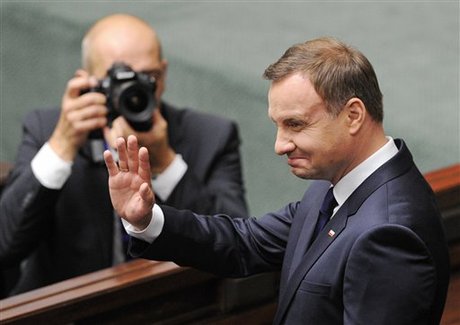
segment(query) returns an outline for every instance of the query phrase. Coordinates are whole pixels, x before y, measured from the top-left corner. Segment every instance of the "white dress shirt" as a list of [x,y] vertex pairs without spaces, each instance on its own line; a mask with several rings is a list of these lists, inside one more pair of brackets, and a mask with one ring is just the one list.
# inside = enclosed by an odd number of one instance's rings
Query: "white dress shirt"
[[360,164],[357,166],[338,181],[333,190],[334,196],[338,204],[335,208],[332,217],[354,191],[373,173],[381,166],[397,154],[398,150],[392,137],[387,137],[388,140],[386,144]]
[[[53,151],[48,142],[46,142],[33,159],[31,165],[34,175],[42,185],[50,189],[61,189],[71,174],[71,170],[73,163],[62,159]],[[188,166],[180,154],[176,154],[175,158],[171,164],[160,174],[156,178],[152,180],[153,187],[157,196],[164,201],[168,199],[170,195],[182,178],[187,170]],[[103,151],[103,147],[91,146],[98,149]],[[97,154],[101,155],[102,151]]]

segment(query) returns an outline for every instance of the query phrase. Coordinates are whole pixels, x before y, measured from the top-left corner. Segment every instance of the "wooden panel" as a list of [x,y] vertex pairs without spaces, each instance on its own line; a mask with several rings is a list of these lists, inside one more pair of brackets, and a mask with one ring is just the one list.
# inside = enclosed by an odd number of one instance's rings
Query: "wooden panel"
[[441,321],[441,325],[460,325],[460,273],[452,273],[445,309]]
[[426,173],[425,177],[435,193],[442,214],[447,236],[449,240],[449,246],[451,265],[453,272],[451,276],[447,299],[442,319],[440,325],[460,325],[460,273],[457,271],[460,267],[460,163],[456,165]]
[[63,323],[112,310],[116,310],[123,305],[134,303],[157,296],[214,280],[216,281],[214,276],[191,269],[181,268],[170,262],[160,262],[141,260],[134,261],[65,281],[6,299],[0,301],[1,308],[0,317],[0,324],[6,324],[19,322],[23,320],[43,322],[47,324]]
[[434,192],[438,195],[444,192],[454,189],[458,189],[460,182],[460,164],[456,164],[454,165],[429,172],[424,175],[426,179],[430,184]]
[[[450,246],[454,247],[460,245],[460,164],[456,164],[451,166],[430,172],[425,174],[425,177],[435,193],[438,204],[442,214],[446,236]],[[455,252],[451,252],[454,270],[460,268],[460,258],[459,254]]]
[[[181,324],[210,318],[221,319],[228,317],[235,317],[249,307],[256,307],[263,303],[273,303],[276,296],[277,273],[259,275],[244,279],[235,283],[231,280],[218,278],[212,275],[189,268],[181,268],[171,262],[161,262],[142,260],[133,261],[100,271],[92,273],[5,299],[0,301],[0,324],[18,324],[25,321],[52,324],[60,324],[79,320],[86,324],[125,324],[134,320],[138,323],[146,323],[154,321],[166,321],[170,324]],[[229,302],[228,294],[232,290],[237,290],[243,295],[257,297],[247,298],[238,303]],[[260,313],[261,318],[273,317],[265,311]],[[255,310],[249,314],[260,314]]]
[[424,175],[426,179],[432,188],[436,195],[440,208],[444,209],[460,205],[460,164],[456,164],[451,166],[430,172],[429,172]]

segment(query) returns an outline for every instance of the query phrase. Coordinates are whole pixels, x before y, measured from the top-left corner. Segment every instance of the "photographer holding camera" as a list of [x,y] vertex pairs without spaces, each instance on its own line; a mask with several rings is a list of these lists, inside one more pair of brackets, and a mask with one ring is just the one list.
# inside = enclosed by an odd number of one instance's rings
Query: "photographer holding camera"
[[224,213],[237,217],[247,216],[239,149],[240,141],[236,124],[223,118],[189,109],[178,109],[160,100],[165,88],[167,62],[162,56],[161,46],[155,31],[145,22],[134,16],[118,14],[103,18],[90,28],[82,43],[82,57],[83,69],[79,69],[68,83],[63,96],[60,109],[36,110],[26,116],[23,127],[24,133],[14,166],[0,200],[0,263],[3,267],[21,263],[21,276],[11,294],[19,293],[111,266],[124,260],[123,236],[119,220],[114,214],[108,192],[107,175],[102,156],[104,149],[109,148],[115,153],[115,139],[134,134],[150,154],[152,182],[156,191],[157,200],[180,209],[188,209],[204,214]]

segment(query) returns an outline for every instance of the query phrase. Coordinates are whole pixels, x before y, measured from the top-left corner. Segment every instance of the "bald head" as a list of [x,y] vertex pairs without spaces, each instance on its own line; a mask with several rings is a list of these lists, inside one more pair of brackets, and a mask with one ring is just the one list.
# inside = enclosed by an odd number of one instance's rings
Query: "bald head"
[[116,14],[104,18],[98,21],[89,29],[82,42],[82,63],[85,70],[98,77],[102,77],[114,61],[122,61],[129,65],[135,70],[145,70],[151,67],[147,67],[155,62],[159,63],[162,60],[161,47],[158,37],[155,31],[151,26],[141,19],[136,17],[124,14]]

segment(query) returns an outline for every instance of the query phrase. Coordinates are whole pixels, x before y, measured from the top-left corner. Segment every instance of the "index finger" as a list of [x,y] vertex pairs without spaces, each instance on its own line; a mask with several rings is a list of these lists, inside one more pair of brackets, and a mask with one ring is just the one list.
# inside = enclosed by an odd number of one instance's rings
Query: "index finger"
[[81,93],[84,89],[88,89],[97,85],[97,80],[95,77],[91,77],[86,73],[76,73],[74,77],[68,81],[67,86],[65,91],[68,96],[73,98],[78,97],[79,97]]

